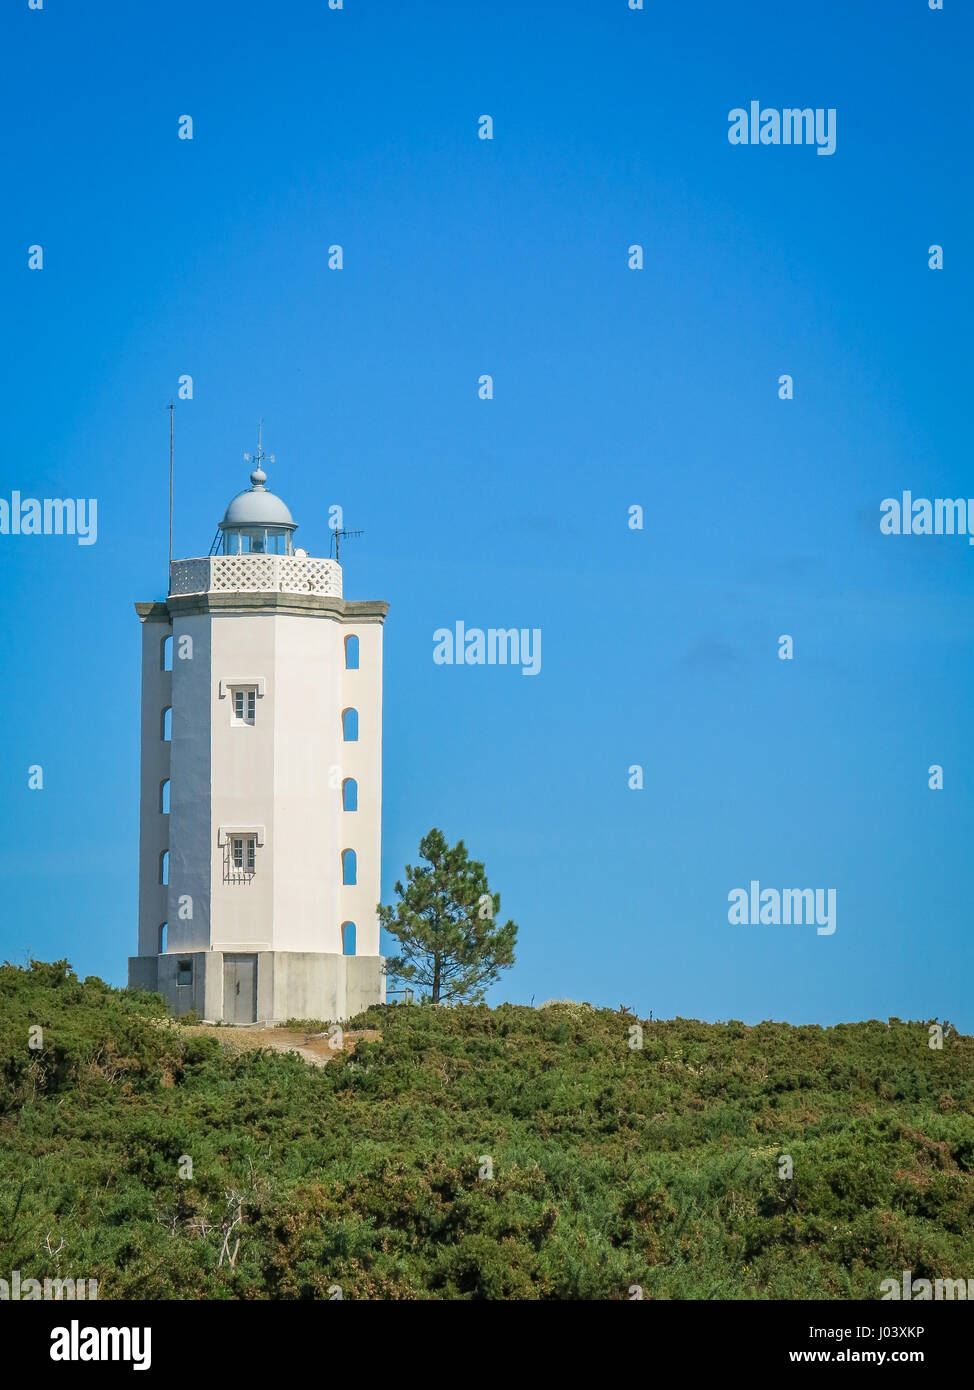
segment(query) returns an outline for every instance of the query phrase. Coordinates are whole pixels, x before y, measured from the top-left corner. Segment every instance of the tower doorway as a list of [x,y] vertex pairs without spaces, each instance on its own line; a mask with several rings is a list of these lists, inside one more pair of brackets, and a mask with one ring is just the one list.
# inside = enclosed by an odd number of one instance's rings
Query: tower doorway
[[257,955],[225,954],[224,959],[224,995],[223,1018],[226,1023],[237,1025],[254,1023],[257,1019]]

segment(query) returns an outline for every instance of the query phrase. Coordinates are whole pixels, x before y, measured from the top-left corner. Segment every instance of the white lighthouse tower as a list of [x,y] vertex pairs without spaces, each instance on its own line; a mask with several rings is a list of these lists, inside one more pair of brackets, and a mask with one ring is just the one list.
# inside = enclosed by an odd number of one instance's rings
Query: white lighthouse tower
[[313,559],[292,545],[296,523],[282,500],[266,489],[260,449],[249,487],[230,501],[209,557],[173,561],[167,601],[135,603],[142,626],[142,736],[138,955],[129,960],[129,986],[161,991],[177,1014],[195,1010],[204,1018],[238,1024],[299,1018],[344,1019],[386,996],[376,908],[380,899],[382,639],[386,602],[344,600],[338,557]]

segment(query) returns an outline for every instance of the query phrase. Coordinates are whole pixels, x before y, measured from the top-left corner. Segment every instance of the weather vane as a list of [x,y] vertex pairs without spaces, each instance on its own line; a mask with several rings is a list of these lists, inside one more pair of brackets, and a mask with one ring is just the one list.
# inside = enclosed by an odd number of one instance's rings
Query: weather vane
[[[258,419],[258,437],[256,454],[253,456],[248,452],[244,452],[243,457],[245,461],[249,462],[253,459],[256,465],[255,471],[259,470],[263,473],[262,464],[265,458],[262,446],[262,418]],[[276,461],[274,453],[267,456],[267,461],[272,464]]]

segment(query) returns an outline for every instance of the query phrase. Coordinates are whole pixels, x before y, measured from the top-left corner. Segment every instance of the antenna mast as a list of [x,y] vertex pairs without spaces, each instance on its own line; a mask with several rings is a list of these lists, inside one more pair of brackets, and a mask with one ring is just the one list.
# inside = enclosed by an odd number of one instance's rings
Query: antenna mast
[[173,558],[173,486],[174,464],[174,405],[171,401],[169,407],[170,413],[170,456],[169,479],[169,564],[171,569]]
[[364,534],[363,530],[350,530],[343,528],[335,528],[333,531],[336,563],[340,563],[339,552],[340,538],[352,538],[360,536]]

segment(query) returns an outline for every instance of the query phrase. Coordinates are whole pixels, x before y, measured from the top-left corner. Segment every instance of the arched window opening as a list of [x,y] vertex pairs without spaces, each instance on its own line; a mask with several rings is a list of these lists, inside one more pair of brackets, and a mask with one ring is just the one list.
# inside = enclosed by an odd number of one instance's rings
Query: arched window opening
[[356,851],[349,849],[342,851],[342,880],[344,885],[355,886],[357,881],[357,862]]
[[164,850],[160,856],[160,875],[159,880],[160,884],[164,886],[168,885],[169,879],[169,850]]
[[342,798],[343,810],[349,812],[353,812],[357,811],[357,783],[355,779],[351,778],[346,778],[342,784]]
[[354,922],[346,922],[341,925],[342,951],[344,955],[356,955],[356,927]]
[[161,668],[165,671],[172,671],[173,636],[170,634],[163,639],[161,646]]
[[162,814],[169,814],[170,810],[170,780],[166,779],[161,783],[160,790],[160,810]]
[[172,731],[172,708],[168,707],[162,711],[161,722],[161,737],[163,741],[171,741]]
[[159,926],[158,933],[158,953],[162,954],[166,952],[167,940],[167,923],[165,922]]
[[358,636],[353,634],[345,637],[345,665],[347,670],[355,670],[359,669],[359,640]]
[[342,714],[343,740],[349,742],[358,740],[358,710],[351,708],[347,708]]

